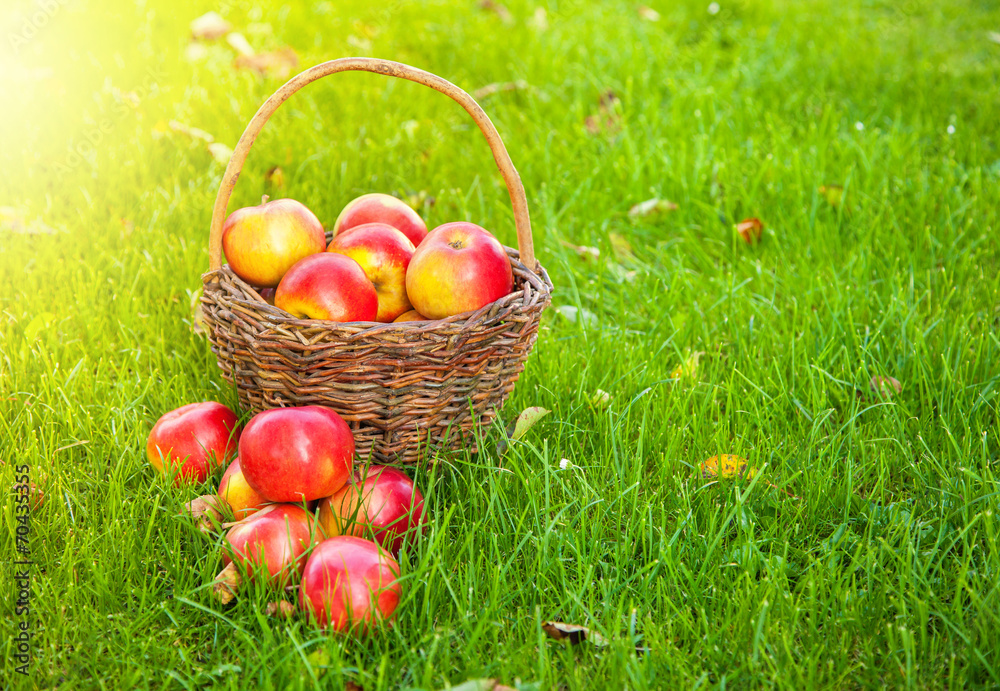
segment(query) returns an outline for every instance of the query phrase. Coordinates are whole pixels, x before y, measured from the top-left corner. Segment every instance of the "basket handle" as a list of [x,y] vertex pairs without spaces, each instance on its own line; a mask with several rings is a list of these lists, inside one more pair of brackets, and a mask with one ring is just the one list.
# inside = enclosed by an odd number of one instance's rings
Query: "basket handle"
[[375,58],[350,57],[324,62],[302,72],[288,81],[262,105],[251,120],[237,144],[225,171],[214,206],[209,243],[211,271],[221,268],[222,233],[227,207],[237,180],[256,137],[276,109],[295,93],[310,83],[331,74],[348,71],[366,71],[409,80],[432,88],[450,97],[466,110],[479,127],[485,137],[506,184],[512,203],[521,262],[531,270],[537,271],[527,203],[523,185],[496,129],[484,111],[468,93],[446,80],[431,73],[401,63]]

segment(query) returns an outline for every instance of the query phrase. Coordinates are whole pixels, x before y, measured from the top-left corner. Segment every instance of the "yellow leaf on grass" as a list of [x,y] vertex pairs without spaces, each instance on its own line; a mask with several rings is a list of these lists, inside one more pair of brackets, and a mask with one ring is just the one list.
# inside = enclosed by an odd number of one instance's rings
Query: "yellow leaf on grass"
[[752,479],[756,472],[746,459],[732,454],[725,454],[711,457],[700,464],[701,477],[707,479]]
[[696,379],[700,357],[705,353],[702,351],[696,351],[688,356],[685,361],[678,365],[671,371],[670,378],[675,380],[686,379]]
[[823,185],[818,188],[818,192],[823,196],[830,205],[836,208],[841,206],[844,192],[843,187],[839,185]]
[[629,260],[634,258],[634,254],[631,245],[625,237],[616,233],[612,232],[608,234],[608,238],[615,256],[621,261]]

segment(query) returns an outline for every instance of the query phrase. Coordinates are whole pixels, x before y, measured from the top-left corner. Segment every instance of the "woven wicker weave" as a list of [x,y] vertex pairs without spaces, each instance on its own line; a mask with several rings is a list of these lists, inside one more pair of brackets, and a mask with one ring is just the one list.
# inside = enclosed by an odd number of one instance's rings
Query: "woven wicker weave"
[[[283,406],[324,405],[338,412],[352,427],[359,457],[382,463],[412,464],[432,457],[430,451],[473,443],[469,434],[476,425],[488,425],[513,389],[534,344],[542,311],[550,304],[551,283],[544,269],[535,262],[526,200],[522,184],[491,121],[468,94],[443,79],[400,63],[364,58],[346,58],[317,65],[289,81],[262,106],[245,131],[226,170],[214,209],[210,242],[210,269],[204,276],[202,305],[213,349],[225,377],[236,384],[242,407],[254,412]],[[477,311],[436,321],[381,324],[366,322],[341,323],[298,319],[262,300],[258,292],[221,263],[221,233],[231,192],[256,136],[272,113],[297,90],[323,76],[349,70],[374,72],[415,81],[447,94],[465,108],[483,131],[506,183],[512,200],[520,250],[506,248],[512,262],[515,292]]]

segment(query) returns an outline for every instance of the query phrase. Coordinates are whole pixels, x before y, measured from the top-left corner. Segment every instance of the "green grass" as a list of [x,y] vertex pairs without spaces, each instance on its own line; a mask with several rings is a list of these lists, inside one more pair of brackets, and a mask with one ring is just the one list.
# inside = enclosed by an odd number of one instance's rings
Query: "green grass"
[[[509,0],[512,25],[470,3],[248,2],[64,0],[15,52],[9,38],[38,8],[26,0],[4,9],[0,53],[0,204],[58,230],[54,235],[0,231],[0,483],[10,487],[22,463],[45,492],[45,504],[30,514],[32,658],[28,677],[15,674],[15,495],[2,503],[2,685],[17,688],[339,688],[349,679],[367,689],[442,688],[485,676],[525,689],[1000,687],[1000,560],[997,512],[1000,357],[1000,140],[1000,47],[987,36],[1000,28],[1000,9],[971,1],[725,2],[714,16],[702,0],[655,4],[660,21],[644,21],[630,2],[546,2],[547,29],[529,23],[539,5]],[[303,66],[361,52],[432,70],[468,89],[523,79],[532,87],[483,99],[526,183],[539,256],[557,285],[553,305],[586,309],[592,320],[546,312],[537,346],[503,416],[537,404],[553,411],[500,461],[490,429],[479,454],[458,454],[415,472],[434,521],[424,540],[403,558],[404,596],[395,628],[361,641],[327,636],[300,620],[280,623],[262,614],[271,594],[251,591],[227,611],[212,602],[207,585],[220,567],[219,540],[206,539],[176,511],[189,497],[157,477],[144,459],[144,438],[160,413],[194,400],[236,401],[206,342],[190,330],[191,298],[207,265],[208,224],[222,169],[197,141],[156,132],[171,119],[204,129],[229,146],[280,79],[232,69],[233,52],[222,43],[194,62],[184,57],[190,19],[216,8],[262,50],[294,46]],[[481,137],[456,105],[418,86],[369,75],[338,75],[311,86],[284,107],[259,137],[230,208],[255,203],[274,164],[285,170],[285,189],[330,223],[347,200],[366,191],[429,194],[428,224],[471,218],[514,243],[510,204]],[[716,453],[738,453],[759,470],[753,482],[700,480],[696,465]],[[545,638],[540,625],[549,618],[590,626],[610,640],[608,647],[570,646]],[[608,89],[618,96],[619,128],[592,136],[583,124]],[[658,219],[629,220],[629,207],[656,196],[680,207]],[[766,223],[763,242],[748,248],[731,225],[751,215]],[[885,401],[867,392],[872,375],[895,376],[903,393]],[[672,380],[673,370],[693,352],[703,352],[695,379]],[[817,189],[843,185],[844,203],[835,208]],[[563,243],[598,247],[600,259],[583,260]],[[613,396],[607,407],[591,402],[598,388]],[[633,253],[615,253],[614,235],[629,242]]]

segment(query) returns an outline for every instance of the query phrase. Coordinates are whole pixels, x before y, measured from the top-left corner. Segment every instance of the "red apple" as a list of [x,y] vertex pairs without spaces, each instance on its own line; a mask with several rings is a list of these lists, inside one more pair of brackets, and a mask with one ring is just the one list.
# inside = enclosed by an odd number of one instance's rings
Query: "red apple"
[[364,631],[377,624],[390,621],[401,597],[401,586],[398,579],[400,572],[398,563],[374,542],[351,536],[339,536],[325,540],[314,549],[305,566],[300,587],[300,608],[311,615],[320,627],[329,627],[339,632],[353,628]]
[[275,294],[275,305],[296,317],[342,322],[361,321],[374,321],[378,312],[378,296],[373,285],[358,262],[344,255],[335,253],[323,253],[309,256],[293,265],[281,280]]
[[280,199],[240,209],[231,213],[224,223],[222,241],[226,257],[233,271],[242,279],[254,286],[267,287],[277,286],[285,272],[303,257],[325,251],[326,242],[323,227],[315,215],[301,203],[290,199]]
[[242,471],[250,487],[270,501],[299,503],[333,495],[346,483],[353,469],[354,441],[350,428],[336,412],[321,406],[306,406],[265,410],[253,417],[245,427],[239,446]]
[[174,484],[179,485],[185,480],[203,482],[214,469],[223,465],[236,450],[240,433],[236,415],[225,405],[215,402],[205,402],[188,404],[165,414],[155,423],[147,439],[146,451],[148,460],[158,472],[163,472],[165,466],[178,469]]
[[385,223],[400,231],[417,247],[428,233],[426,224],[416,212],[404,202],[390,195],[377,193],[363,195],[353,200],[343,209],[334,224],[334,237],[353,227],[374,222]]
[[334,238],[328,248],[328,252],[333,252],[347,256],[357,261],[374,287],[378,298],[377,322],[391,322],[401,314],[412,309],[406,293],[405,277],[407,268],[414,251],[414,244],[398,230],[384,223],[370,223],[350,228]]
[[241,468],[240,460],[237,456],[226,470],[220,482],[217,494],[232,510],[236,520],[241,520],[254,513],[266,504],[267,500],[252,488],[246,480]]
[[286,585],[301,573],[304,562],[304,554],[314,541],[318,540],[313,517],[301,507],[291,504],[277,504],[265,508],[231,527],[226,536],[226,549],[223,554],[223,561],[225,565],[235,562],[242,566],[252,578],[262,578],[282,586]]
[[398,323],[412,321],[427,321],[428,318],[416,311],[411,309],[397,317],[393,322]]
[[513,278],[510,260],[503,247],[490,232],[467,221],[443,224],[429,233],[424,241],[415,251],[407,270],[406,285],[409,298],[415,310],[431,319],[438,319],[478,309],[513,292]]
[[414,539],[423,528],[423,496],[406,474],[394,468],[383,466],[370,466],[354,473],[346,485],[335,494],[320,501],[319,521],[327,536],[352,535],[360,537],[373,536],[375,540],[394,555],[398,554],[405,538]]

